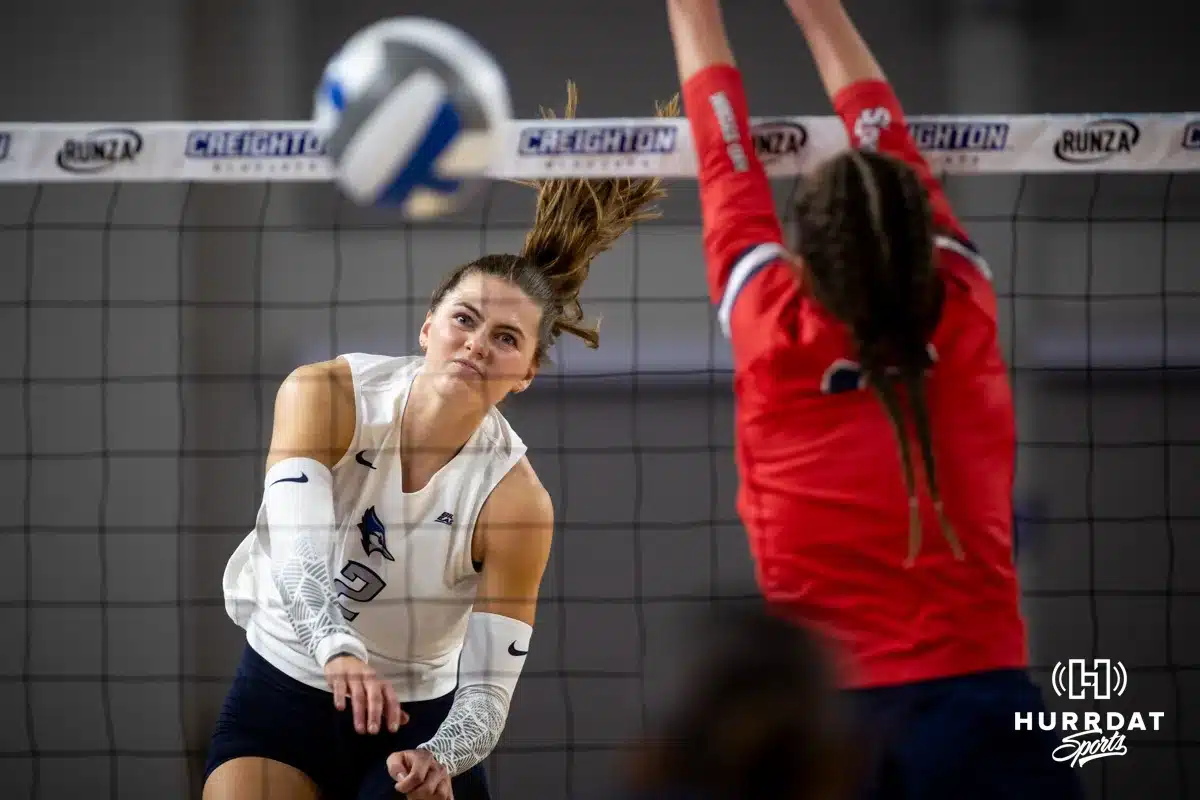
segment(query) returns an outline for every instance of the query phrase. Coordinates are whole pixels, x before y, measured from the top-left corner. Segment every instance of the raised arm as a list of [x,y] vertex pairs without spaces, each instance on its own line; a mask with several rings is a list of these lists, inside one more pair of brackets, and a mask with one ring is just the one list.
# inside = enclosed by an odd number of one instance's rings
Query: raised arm
[[449,780],[485,760],[500,739],[531,640],[541,582],[549,556],[554,524],[552,501],[524,459],[493,490],[480,513],[475,535],[482,538],[483,568],[476,601],[468,623],[459,668],[459,682],[451,708],[434,736],[415,750],[392,754],[388,760],[389,773],[396,779],[398,793],[431,798],[449,796]]
[[787,0],[788,7],[803,32],[825,89],[831,99],[853,84],[865,80],[887,80],[884,72],[849,16],[840,0]]
[[766,173],[756,156],[749,126],[749,111],[741,76],[735,65],[717,0],[667,0],[668,19],[685,106],[696,150],[708,285],[724,334],[732,339],[735,363],[746,363],[787,326],[779,324],[799,291],[786,250]]
[[917,171],[931,203],[935,225],[954,240],[939,239],[939,244],[953,248],[953,242],[970,247],[965,232],[953,212],[941,184],[934,175],[909,132],[902,107],[878,62],[840,0],[785,0],[802,31],[823,84],[850,137],[851,146],[874,150],[897,157]]
[[734,66],[735,60],[725,31],[719,0],[667,0],[668,18],[680,81],[685,83],[702,70],[713,65]]

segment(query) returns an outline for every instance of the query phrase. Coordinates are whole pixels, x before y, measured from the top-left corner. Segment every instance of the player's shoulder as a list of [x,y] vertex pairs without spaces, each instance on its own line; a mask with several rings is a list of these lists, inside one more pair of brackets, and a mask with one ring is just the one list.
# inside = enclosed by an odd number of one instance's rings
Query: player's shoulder
[[952,266],[966,267],[966,270],[955,270],[955,272],[966,272],[969,277],[982,279],[990,284],[993,279],[993,275],[987,259],[973,240],[961,230],[938,231],[934,236],[934,245],[943,266]]
[[337,369],[351,384],[366,387],[387,385],[410,376],[419,369],[424,360],[422,355],[405,355],[399,356],[357,352],[352,352],[339,355],[329,363],[335,364]]
[[349,396],[353,397],[353,389],[351,372],[348,365],[336,359],[327,360],[302,364],[292,369],[282,382],[277,392],[277,402],[298,404],[308,406],[315,404],[331,403]]
[[1002,361],[998,299],[992,273],[982,254],[968,238],[938,235],[936,248],[938,271],[944,292],[939,322],[930,343],[934,350],[939,373],[963,376],[980,372],[993,372]]
[[493,453],[502,461],[509,462],[523,457],[527,450],[526,444],[510,422],[498,408],[493,407],[484,417],[477,432],[479,444]]
[[527,456],[522,456],[496,485],[489,500],[509,510],[517,509],[535,512],[540,515],[553,512],[553,503],[551,497]]
[[812,302],[802,293],[798,292],[787,301],[787,314],[778,314],[771,324],[755,326],[745,319],[735,329],[733,340],[734,390],[742,411],[754,413],[776,410],[815,391],[823,368],[839,350],[832,340],[830,328],[822,319],[813,315]]
[[420,366],[422,358],[409,356],[391,356],[361,353],[347,353],[331,359],[304,363],[292,369],[282,382],[277,393],[277,404],[308,408],[329,408],[331,412],[352,417],[358,414],[363,401],[375,396],[391,397],[406,384],[405,378]]
[[552,498],[526,456],[522,457],[496,485],[481,509],[479,521],[486,531],[489,542],[503,540],[537,549],[548,548],[553,531],[555,511]]
[[938,268],[949,299],[960,298],[968,304],[994,316],[996,303],[994,276],[987,259],[971,239],[964,234],[952,232],[938,232],[934,239]]
[[294,454],[298,452],[319,454],[318,460],[332,467],[352,439],[356,420],[352,389],[348,384],[345,374],[337,364],[327,361],[302,364],[294,368],[282,381],[276,393],[271,448],[276,457],[280,453]]

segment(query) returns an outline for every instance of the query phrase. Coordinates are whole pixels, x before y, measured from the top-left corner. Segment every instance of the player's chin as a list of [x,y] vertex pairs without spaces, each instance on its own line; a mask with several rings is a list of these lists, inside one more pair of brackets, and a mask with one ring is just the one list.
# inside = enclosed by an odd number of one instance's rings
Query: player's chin
[[475,405],[493,405],[496,394],[502,394],[506,384],[497,385],[495,381],[481,374],[457,370],[450,370],[438,375],[434,383],[436,391],[444,397],[466,404]]
[[515,393],[520,383],[519,378],[505,377],[489,377],[480,388],[481,400],[489,407],[496,406],[508,397]]

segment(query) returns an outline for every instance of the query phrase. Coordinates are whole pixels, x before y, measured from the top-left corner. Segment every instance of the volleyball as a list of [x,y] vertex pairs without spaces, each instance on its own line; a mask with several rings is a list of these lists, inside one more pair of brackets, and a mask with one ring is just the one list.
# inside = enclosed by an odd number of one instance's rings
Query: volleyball
[[327,64],[315,94],[314,127],[325,143],[338,187],[358,205],[398,208],[405,217],[416,219],[436,217],[463,208],[486,181],[485,173],[498,151],[504,124],[512,115],[506,76],[493,58],[479,43],[454,26],[428,18],[404,17],[379,21],[353,35]]

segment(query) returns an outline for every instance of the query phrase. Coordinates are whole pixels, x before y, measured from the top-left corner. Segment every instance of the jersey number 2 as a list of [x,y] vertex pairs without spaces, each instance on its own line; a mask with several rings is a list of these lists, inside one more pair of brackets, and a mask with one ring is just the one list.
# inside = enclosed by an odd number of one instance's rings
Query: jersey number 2
[[[349,561],[340,573],[347,580],[335,579],[334,585],[339,596],[345,596],[357,602],[365,603],[370,601],[380,593],[386,584],[382,578],[367,566],[355,561]],[[358,616],[358,612],[351,611],[344,606],[340,606],[344,618],[348,621],[352,621]]]

